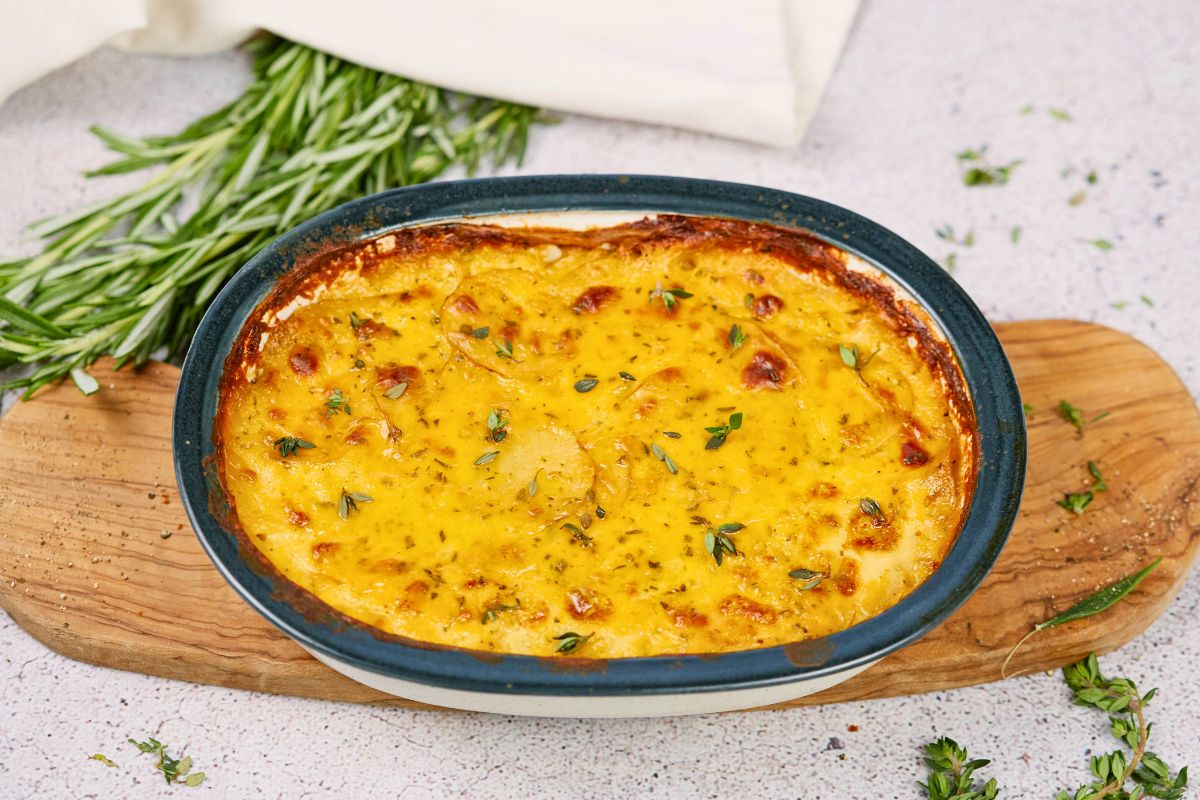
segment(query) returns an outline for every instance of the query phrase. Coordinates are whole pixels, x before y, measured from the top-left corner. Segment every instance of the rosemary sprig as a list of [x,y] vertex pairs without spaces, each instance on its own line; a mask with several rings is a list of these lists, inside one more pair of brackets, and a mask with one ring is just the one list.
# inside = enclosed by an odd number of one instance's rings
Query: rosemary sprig
[[[140,189],[32,224],[30,234],[47,240],[39,254],[0,263],[0,367],[35,363],[35,371],[0,388],[26,388],[26,397],[40,386],[69,374],[87,395],[100,386],[84,369],[102,354],[112,355],[118,366],[143,363],[161,350],[169,357],[182,355],[205,308],[230,275],[269,242],[300,221],[347,200],[399,186],[429,181],[455,165],[472,172],[483,163],[519,162],[537,111],[525,106],[452,94],[442,89],[359,66],[280,38],[263,38],[248,45],[255,55],[252,83],[238,99],[172,135],[137,138],[94,126],[91,131],[121,158],[89,175],[108,175],[161,167]],[[195,211],[184,212],[180,204],[185,196],[193,200]]]
[[1162,559],[1161,556],[1144,568],[1115,582],[1085,598],[1060,614],[1037,624],[1015,645],[1004,660],[1001,670],[1002,677],[1008,677],[1007,669],[1013,657],[1022,645],[1032,636],[1042,630],[1097,614],[1109,609],[1132,591],[1158,566]]

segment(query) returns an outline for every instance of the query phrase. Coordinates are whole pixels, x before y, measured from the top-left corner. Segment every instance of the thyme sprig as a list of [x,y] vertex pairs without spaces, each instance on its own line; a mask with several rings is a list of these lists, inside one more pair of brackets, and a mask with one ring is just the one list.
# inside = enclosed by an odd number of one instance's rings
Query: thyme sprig
[[713,450],[718,449],[723,446],[729,436],[732,432],[740,429],[743,423],[744,415],[740,412],[735,412],[729,416],[726,424],[722,425],[705,427],[704,430],[710,434],[710,438],[705,447],[706,450]]
[[[1125,747],[1090,758],[1089,764],[1092,780],[1073,791],[1061,790],[1054,800],[1137,800],[1150,797],[1166,800],[1181,800],[1188,784],[1186,766],[1173,775],[1167,763],[1147,748],[1152,725],[1146,719],[1145,710],[1158,691],[1153,689],[1142,695],[1132,680],[1122,677],[1107,678],[1101,673],[1096,656],[1092,654],[1083,660],[1063,668],[1063,678],[1071,690],[1075,704],[1096,708],[1109,714],[1110,732]],[[995,778],[980,784],[972,774],[991,762],[981,759],[970,759],[966,750],[950,739],[944,737],[924,746],[928,771],[927,783],[919,783],[929,800],[994,800],[1000,791]]]
[[279,450],[281,457],[286,458],[297,453],[301,449],[312,449],[316,447],[315,443],[293,436],[285,436],[277,439],[273,442],[273,446]]
[[22,363],[38,365],[31,374],[8,382],[2,388],[26,388],[26,397],[42,385],[69,374],[87,395],[100,386],[85,370],[99,355],[111,355],[119,365],[144,363],[160,349],[169,357],[182,355],[205,308],[231,274],[284,230],[344,201],[386,189],[427,181],[458,165],[471,172],[488,160],[495,166],[520,160],[537,111],[526,106],[456,95],[436,87],[375,71],[280,38],[252,41],[254,79],[239,98],[172,135],[138,138],[94,126],[91,131],[120,158],[88,175],[109,175],[162,167],[139,188],[112,199],[82,207],[33,224],[28,232],[46,240],[39,254],[0,263],[0,368]]

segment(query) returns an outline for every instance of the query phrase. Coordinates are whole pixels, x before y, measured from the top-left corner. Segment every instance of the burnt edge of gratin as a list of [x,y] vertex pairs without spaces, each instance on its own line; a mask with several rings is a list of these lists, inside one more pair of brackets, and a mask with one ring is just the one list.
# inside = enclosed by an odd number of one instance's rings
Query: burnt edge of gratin
[[[824,275],[832,284],[872,304],[898,336],[915,343],[915,351],[941,383],[959,430],[960,457],[967,461],[963,488],[966,499],[958,523],[955,542],[967,518],[973,499],[980,458],[974,409],[959,364],[929,314],[917,303],[901,298],[891,286],[848,265],[847,252],[803,230],[722,218],[659,214],[629,223],[583,230],[538,227],[514,228],[461,221],[403,228],[378,234],[369,240],[311,250],[275,281],[274,287],[250,314],[224,362],[212,435],[214,448],[205,468],[214,470],[221,496],[210,493],[210,509],[227,533],[235,537],[240,557],[257,573],[272,581],[274,598],[295,608],[309,623],[363,629],[377,639],[423,650],[464,652],[488,664],[512,654],[440,644],[394,634],[339,611],[284,575],[250,540],[239,520],[234,499],[226,487],[222,433],[227,397],[234,386],[245,382],[245,367],[259,361],[257,344],[276,312],[352,267],[367,275],[385,261],[484,248],[524,247],[553,244],[565,248],[609,247],[616,254],[639,256],[654,247],[718,247],[730,250],[750,249],[782,260],[796,270]],[[559,671],[604,672],[610,659],[529,656]],[[821,637],[771,647],[811,649]],[[682,656],[713,657],[728,654],[722,653],[658,654],[662,657]]]

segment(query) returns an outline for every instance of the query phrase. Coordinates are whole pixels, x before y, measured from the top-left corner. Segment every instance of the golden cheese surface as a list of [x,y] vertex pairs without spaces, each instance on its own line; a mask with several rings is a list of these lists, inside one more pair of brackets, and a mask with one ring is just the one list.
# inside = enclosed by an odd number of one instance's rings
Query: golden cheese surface
[[583,232],[445,225],[402,232],[304,264],[255,312],[225,370],[217,429],[217,456],[224,487],[244,539],[295,586],[353,620],[411,639],[488,651],[602,658],[729,651],[795,642],[841,630],[891,607],[930,575],[954,541],[969,503],[975,467],[973,424],[956,365],[914,306],[896,297],[880,277],[851,268],[842,252],[797,233],[727,221],[661,216],[618,228]]

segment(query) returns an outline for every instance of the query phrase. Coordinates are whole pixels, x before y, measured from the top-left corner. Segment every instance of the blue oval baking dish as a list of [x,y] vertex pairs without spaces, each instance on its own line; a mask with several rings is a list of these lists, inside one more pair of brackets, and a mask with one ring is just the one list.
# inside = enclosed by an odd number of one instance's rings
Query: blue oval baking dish
[[[324,663],[354,679],[389,693],[441,706],[493,712],[549,716],[646,716],[712,712],[772,704],[815,692],[849,678],[940,624],[972,594],[993,566],[1014,523],[1023,485],[1026,456],[1024,416],[1015,380],[999,341],[977,307],[945,271],[907,242],[874,222],[834,205],[800,195],[742,184],[657,176],[565,175],[465,180],[398,189],[342,205],[290,230],[253,258],[224,287],[201,322],[185,360],[174,413],[174,461],[180,492],[193,528],[216,567],[249,604]],[[504,655],[417,643],[382,635],[291,603],[284,578],[257,567],[239,551],[238,539],[224,524],[225,498],[211,464],[218,388],[228,355],[249,316],[283,274],[307,254],[370,239],[399,228],[436,222],[549,212],[564,214],[614,212],[627,218],[664,213],[730,218],[804,230],[880,269],[919,303],[939,328],[956,356],[975,410],[980,458],[973,499],[961,533],[942,564],[923,584],[889,610],[835,634],[790,645],[718,654],[595,660]]]

